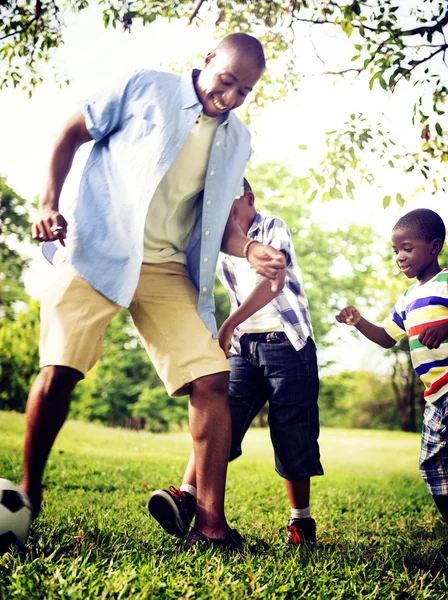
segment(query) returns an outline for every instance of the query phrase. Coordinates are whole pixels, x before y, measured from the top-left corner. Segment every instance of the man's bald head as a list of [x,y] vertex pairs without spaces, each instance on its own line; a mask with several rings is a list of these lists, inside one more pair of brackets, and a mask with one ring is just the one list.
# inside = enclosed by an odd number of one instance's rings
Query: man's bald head
[[216,51],[220,51],[224,50],[233,51],[244,54],[246,56],[251,57],[256,67],[262,70],[265,70],[266,64],[263,47],[259,41],[253,36],[243,33],[232,33],[224,38],[217,46]]

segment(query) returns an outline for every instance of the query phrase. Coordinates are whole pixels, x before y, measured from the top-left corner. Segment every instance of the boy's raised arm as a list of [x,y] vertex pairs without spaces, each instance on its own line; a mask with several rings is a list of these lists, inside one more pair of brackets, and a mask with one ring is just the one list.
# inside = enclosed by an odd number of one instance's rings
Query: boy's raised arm
[[273,292],[270,280],[263,279],[259,282],[251,293],[246,299],[223,323],[218,333],[219,344],[225,353],[227,357],[231,356],[229,349],[234,330],[238,325],[247,319],[274,299],[283,288],[286,274],[286,269],[278,270],[278,289]]
[[384,348],[391,348],[397,343],[384,329],[370,322],[364,318],[354,306],[349,306],[341,310],[341,311],[335,318],[340,323],[344,323],[351,326],[355,326],[365,337],[383,347]]

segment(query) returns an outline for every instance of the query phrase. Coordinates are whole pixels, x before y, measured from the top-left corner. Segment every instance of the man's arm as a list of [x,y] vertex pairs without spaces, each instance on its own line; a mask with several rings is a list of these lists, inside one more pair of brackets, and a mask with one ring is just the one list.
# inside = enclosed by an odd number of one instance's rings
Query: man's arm
[[268,279],[264,279],[259,282],[251,293],[246,299],[226,320],[221,327],[218,333],[218,339],[221,347],[225,352],[227,357],[232,356],[228,350],[230,345],[234,330],[238,325],[247,319],[274,299],[283,288],[286,274],[286,268],[277,272],[278,289],[273,292],[271,283]]
[[50,162],[49,172],[45,191],[40,201],[38,215],[32,226],[32,237],[39,241],[51,241],[59,239],[63,245],[67,232],[67,222],[59,212],[59,199],[63,185],[70,170],[76,152],[81,145],[93,139],[87,129],[84,116],[81,112],[77,112],[65,125],[54,146]]
[[373,324],[364,318],[354,306],[348,306],[341,311],[336,317],[336,320],[340,323],[344,323],[348,325],[354,326],[368,339],[376,343],[384,348],[391,348],[397,343],[383,328]]
[[[248,248],[247,259],[256,272],[261,275],[272,281],[271,287],[274,294],[278,293],[278,282],[279,271],[286,269],[286,260],[284,254],[271,246],[265,245],[259,242],[255,242]],[[230,215],[226,225],[221,246],[221,251],[230,255],[240,257],[244,257],[244,248],[249,240],[244,234],[241,228]]]

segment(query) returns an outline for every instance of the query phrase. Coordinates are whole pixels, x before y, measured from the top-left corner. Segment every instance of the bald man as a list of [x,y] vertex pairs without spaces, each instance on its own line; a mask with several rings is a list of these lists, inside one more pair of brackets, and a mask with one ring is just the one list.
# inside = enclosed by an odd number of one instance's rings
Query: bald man
[[[74,387],[99,360],[104,329],[121,307],[127,308],[148,353],[171,396],[190,394],[189,418],[197,471],[197,502],[195,528],[215,545],[240,548],[241,537],[227,525],[224,510],[225,479],[231,434],[228,401],[228,365],[217,340],[213,293],[214,272],[219,251],[246,258],[259,273],[272,280],[275,289],[277,273],[285,267],[284,255],[271,247],[252,243],[229,216],[234,197],[239,195],[243,174],[251,152],[249,131],[232,111],[241,106],[265,70],[263,48],[255,38],[244,34],[231,34],[206,56],[203,69],[181,75],[142,69],[89,99],[64,127],[53,149],[46,188],[32,232],[35,240],[50,242],[59,240],[63,247],[53,256],[57,274],[54,284],[42,294],[41,308],[40,372],[28,397],[22,487],[29,496],[35,517],[39,512],[42,498],[41,483],[45,464],[56,437],[67,416]],[[66,220],[59,211],[59,196],[78,147],[91,140],[95,141],[83,173],[76,205]]]

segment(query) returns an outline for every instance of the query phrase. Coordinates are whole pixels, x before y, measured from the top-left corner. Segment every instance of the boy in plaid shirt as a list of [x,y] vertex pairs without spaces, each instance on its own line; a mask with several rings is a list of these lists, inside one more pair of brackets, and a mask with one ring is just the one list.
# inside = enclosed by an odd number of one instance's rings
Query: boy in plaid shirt
[[[323,474],[318,444],[319,426],[317,399],[319,387],[316,352],[307,301],[289,230],[280,218],[273,216],[264,217],[255,210],[255,198],[249,183],[244,180],[244,195],[234,200],[232,216],[249,239],[245,249],[256,243],[269,244],[285,254],[287,265],[281,276],[278,290],[272,291],[269,281],[257,275],[246,259],[221,254],[218,264],[218,275],[231,300],[231,314],[219,330],[219,342],[229,359],[230,369],[230,405],[232,421],[232,441],[230,461],[241,455],[241,443],[249,426],[264,404],[269,400],[269,426],[275,457],[275,470],[285,481],[291,512],[287,525],[287,549],[304,544],[312,548],[316,542],[316,526],[310,511],[310,477]],[[188,529],[195,507],[195,469],[192,455],[180,488],[154,491],[149,507],[152,514],[169,533],[183,536]]]

